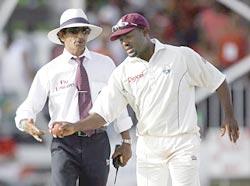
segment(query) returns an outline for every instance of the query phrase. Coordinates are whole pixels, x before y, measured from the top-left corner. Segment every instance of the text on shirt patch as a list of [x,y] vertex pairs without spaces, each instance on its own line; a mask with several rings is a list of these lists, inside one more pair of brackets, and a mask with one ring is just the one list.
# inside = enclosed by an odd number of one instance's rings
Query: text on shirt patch
[[75,85],[76,84],[72,83],[69,84],[68,80],[60,80],[56,87],[55,86],[56,91],[62,90],[66,88],[75,87]]
[[144,76],[144,72],[141,72],[140,74],[130,77],[128,77],[128,82],[130,83],[134,82],[138,80]]

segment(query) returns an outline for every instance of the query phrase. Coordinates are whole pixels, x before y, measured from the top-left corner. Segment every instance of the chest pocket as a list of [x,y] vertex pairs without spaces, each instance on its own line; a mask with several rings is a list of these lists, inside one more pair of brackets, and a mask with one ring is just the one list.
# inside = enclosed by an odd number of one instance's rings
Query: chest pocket
[[69,90],[65,89],[57,91],[56,91],[52,93],[50,93],[49,98],[50,106],[56,109],[57,108],[63,105],[64,105],[66,100],[70,98],[68,98],[69,92]]

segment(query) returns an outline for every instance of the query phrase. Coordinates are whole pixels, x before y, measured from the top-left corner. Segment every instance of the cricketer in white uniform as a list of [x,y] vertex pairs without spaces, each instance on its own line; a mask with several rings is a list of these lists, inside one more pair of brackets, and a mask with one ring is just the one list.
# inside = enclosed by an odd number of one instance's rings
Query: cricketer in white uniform
[[138,119],[137,130],[138,139],[137,144],[137,186],[166,186],[171,178],[172,182],[172,186],[200,186],[198,169],[199,165],[199,157],[200,143],[199,128],[197,124],[197,115],[195,105],[195,86],[205,87],[212,92],[217,91],[219,98],[222,103],[225,113],[225,118],[226,122],[222,125],[223,135],[227,129],[231,141],[236,142],[239,136],[237,122],[234,117],[230,96],[224,75],[208,62],[193,50],[187,47],[178,47],[160,43],[157,39],[150,39],[148,32],[149,30],[149,25],[146,19],[138,13],[131,13],[122,17],[113,30],[111,40],[119,39],[128,56],[113,72],[109,80],[108,86],[103,89],[93,106],[90,117],[74,124],[64,123],[61,128],[63,137],[78,130],[85,130],[93,127],[92,123],[99,121],[99,128],[106,122],[110,122],[114,120],[129,103],[135,112]]

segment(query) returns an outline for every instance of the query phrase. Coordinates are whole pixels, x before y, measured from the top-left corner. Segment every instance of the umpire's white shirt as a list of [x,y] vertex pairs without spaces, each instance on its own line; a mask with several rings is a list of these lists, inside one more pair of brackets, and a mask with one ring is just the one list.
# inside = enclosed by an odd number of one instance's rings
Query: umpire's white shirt
[[90,112],[95,112],[99,114],[108,122],[114,120],[120,113],[127,103],[131,105],[135,112],[138,119],[137,130],[137,135],[150,136],[172,136],[185,133],[198,133],[199,129],[197,125],[197,117],[195,105],[195,86],[204,87],[208,88],[211,92],[215,91],[221,84],[225,80],[225,76],[213,66],[193,50],[186,47],[177,47],[163,44],[155,39],[151,40],[155,43],[155,51],[149,62],[136,57],[127,57],[124,62],[117,67],[112,74],[107,87],[104,88],[94,104]]
[[[37,113],[41,111],[48,97],[49,99],[49,111],[51,119],[50,124],[55,121],[62,121],[75,122],[79,120],[78,93],[75,84],[75,78],[77,66],[77,62],[71,58],[73,57],[65,48],[62,54],[41,68],[37,73],[33,81],[28,95],[26,99],[17,110],[15,120],[17,126],[21,131],[20,120],[27,118],[33,118],[35,121]],[[100,91],[107,83],[111,73],[115,68],[113,61],[109,57],[90,51],[86,47],[84,54],[85,58],[83,64],[87,72],[90,86],[92,100],[95,100]],[[132,124],[131,118],[130,118],[124,109],[123,112],[115,124],[115,128],[117,132],[121,132],[131,128]]]

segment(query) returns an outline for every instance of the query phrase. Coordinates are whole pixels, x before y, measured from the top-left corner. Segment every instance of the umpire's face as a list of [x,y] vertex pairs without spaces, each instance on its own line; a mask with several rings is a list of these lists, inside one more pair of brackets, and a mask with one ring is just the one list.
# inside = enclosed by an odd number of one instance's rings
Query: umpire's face
[[122,45],[126,52],[127,52],[128,56],[133,57],[139,57],[141,58],[145,49],[147,45],[147,31],[146,31],[142,29],[137,29],[137,28],[132,31],[126,34],[119,37],[119,39]]
[[66,28],[62,30],[59,32],[59,36],[60,40],[64,43],[65,48],[72,54],[78,56],[82,54],[84,52],[88,36],[91,30],[87,27],[72,27],[70,28]]

